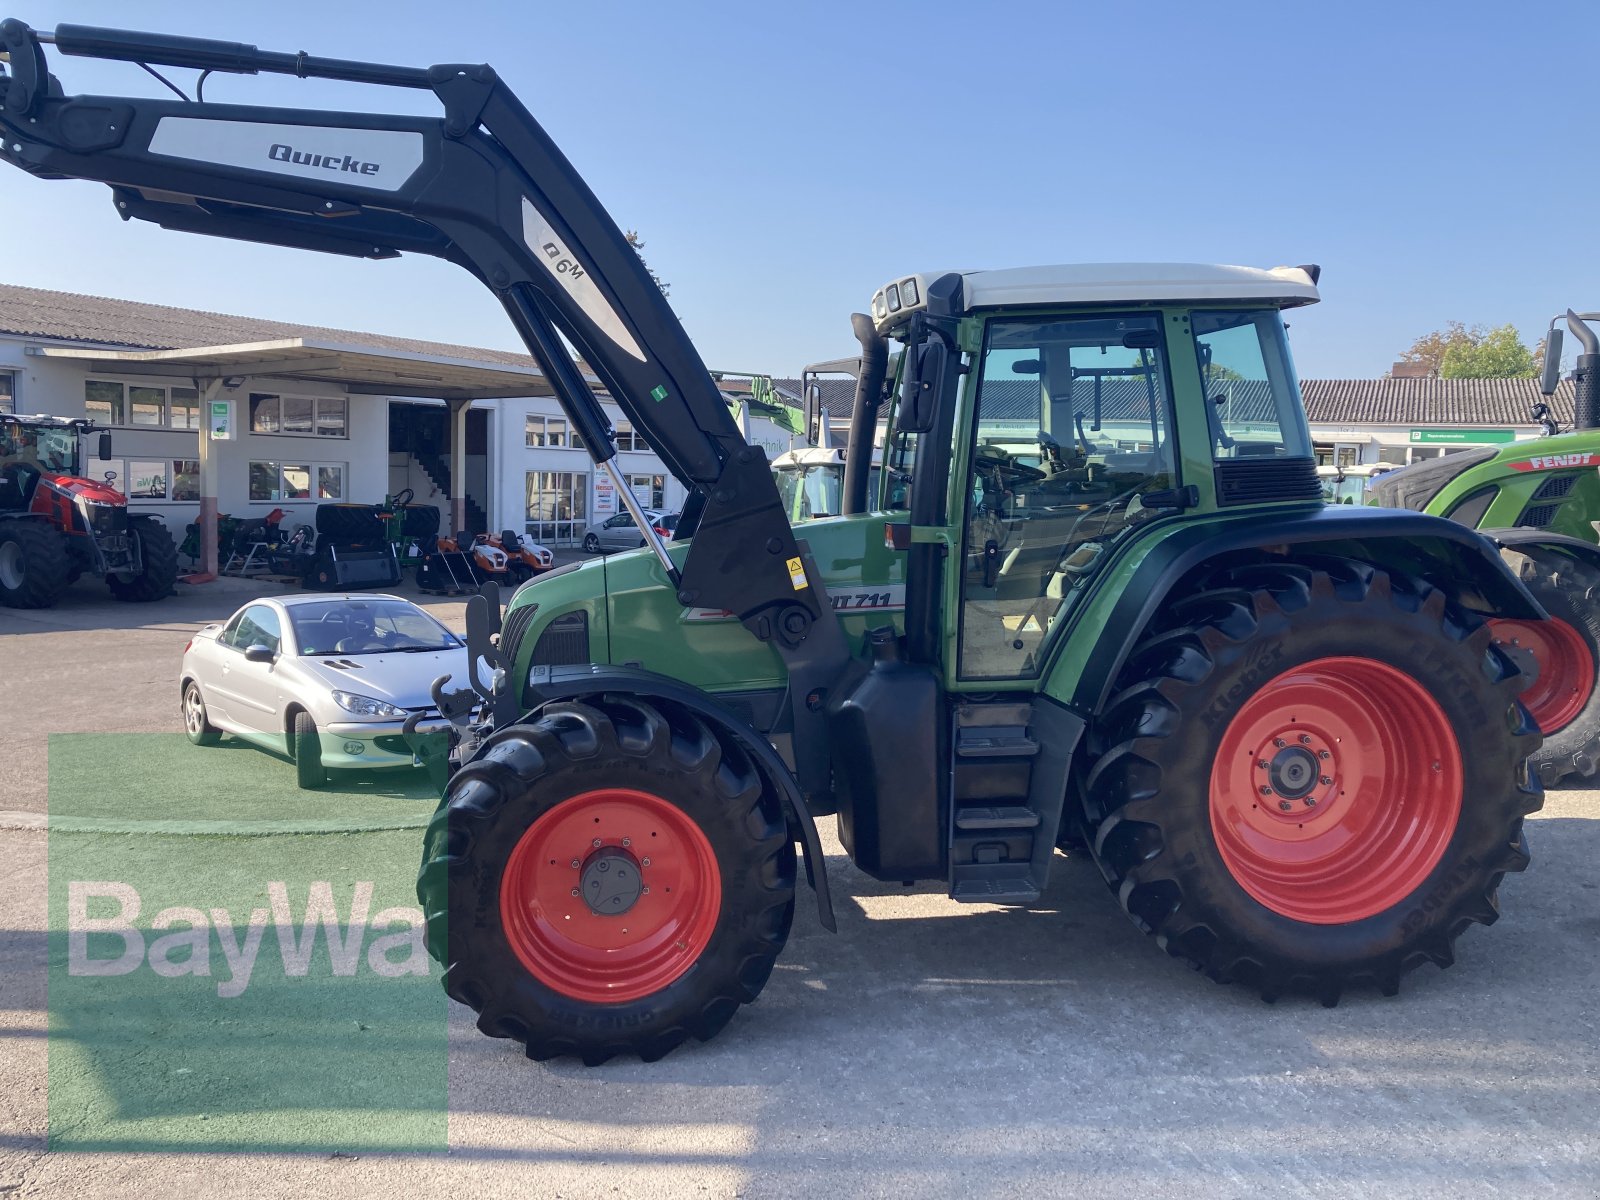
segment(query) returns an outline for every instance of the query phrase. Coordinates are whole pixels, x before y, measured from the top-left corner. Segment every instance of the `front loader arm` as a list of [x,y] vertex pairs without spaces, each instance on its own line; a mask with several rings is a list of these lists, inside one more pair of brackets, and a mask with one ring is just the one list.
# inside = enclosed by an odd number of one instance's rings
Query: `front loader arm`
[[[639,257],[577,172],[492,68],[481,64],[399,67],[257,50],[249,45],[63,25],[52,36],[9,19],[0,24],[0,48],[9,58],[9,76],[0,75],[0,158],[41,178],[94,180],[111,185],[119,214],[191,232],[374,258],[421,252],[458,263],[497,294],[598,466],[610,470],[616,447],[603,410],[561,340],[569,343],[692,496],[684,518],[698,525],[680,576],[657,541],[654,547],[685,605],[730,609],[759,638],[774,643],[790,668],[803,787],[824,791],[820,726],[801,714],[843,666],[846,649],[819,577],[793,536],[765,457],[745,441],[703,362]],[[247,74],[274,72],[432,91],[445,111],[435,118],[67,94],[47,68],[44,45],[62,54]]]

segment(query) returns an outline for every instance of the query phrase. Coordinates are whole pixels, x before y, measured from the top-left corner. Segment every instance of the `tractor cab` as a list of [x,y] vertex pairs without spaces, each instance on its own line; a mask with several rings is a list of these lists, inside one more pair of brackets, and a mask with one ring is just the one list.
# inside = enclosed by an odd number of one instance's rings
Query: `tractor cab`
[[[55,488],[89,492],[112,491],[103,485],[85,478],[82,449],[82,437],[95,428],[87,422],[67,420],[46,416],[15,416],[0,413],[0,511],[27,510],[32,504],[42,479]],[[110,434],[102,433],[100,441],[100,458],[110,458]]]

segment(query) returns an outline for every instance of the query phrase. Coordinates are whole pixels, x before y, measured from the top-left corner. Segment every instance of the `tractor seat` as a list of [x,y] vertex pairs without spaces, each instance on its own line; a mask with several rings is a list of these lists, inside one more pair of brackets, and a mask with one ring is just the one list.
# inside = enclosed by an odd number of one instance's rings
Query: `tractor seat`
[[514,530],[504,529],[500,536],[501,548],[509,554],[517,553],[522,549],[519,536]]

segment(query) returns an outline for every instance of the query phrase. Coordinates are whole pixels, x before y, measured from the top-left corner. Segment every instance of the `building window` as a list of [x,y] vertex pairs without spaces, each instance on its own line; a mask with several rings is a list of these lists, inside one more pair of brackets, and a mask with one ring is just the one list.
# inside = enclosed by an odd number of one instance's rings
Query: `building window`
[[530,415],[525,418],[525,446],[529,448],[570,448],[576,441],[575,436],[570,444],[567,418],[540,415]]
[[[254,503],[273,503],[292,500],[340,501],[344,499],[345,464],[313,463],[286,463],[270,461],[250,461],[248,471],[249,500]],[[317,486],[313,496],[313,480]]]
[[171,488],[171,500],[176,501],[198,501],[200,497],[200,463],[196,460],[174,460]]
[[128,389],[128,401],[130,413],[130,424],[135,426],[160,427],[165,423],[166,389],[161,387],[131,386]]
[[0,371],[0,412],[15,413],[15,400],[16,378],[14,373],[10,372]]
[[258,393],[249,396],[250,430],[253,434],[334,437],[342,438],[348,436],[348,406],[345,397],[300,397]]
[[102,381],[90,380],[85,383],[85,408],[88,419],[102,425],[120,425],[125,423],[124,398],[124,388],[122,384]]
[[650,448],[642,435],[634,430],[628,421],[618,421],[615,426],[616,447],[619,452],[649,452]]
[[1406,465],[1407,461],[1408,448],[1404,446],[1381,446],[1379,450],[1378,462],[1399,465]]
[[589,476],[586,472],[526,472],[527,517],[525,531],[539,543],[572,543],[580,540],[586,530]]
[[200,413],[198,393],[194,388],[173,387],[169,393],[169,401],[170,427],[177,429],[200,429]]
[[129,500],[167,500],[170,463],[164,461],[151,461],[129,460],[125,494]]
[[665,475],[633,474],[626,476],[626,482],[632,494],[641,507],[661,511],[665,509]]

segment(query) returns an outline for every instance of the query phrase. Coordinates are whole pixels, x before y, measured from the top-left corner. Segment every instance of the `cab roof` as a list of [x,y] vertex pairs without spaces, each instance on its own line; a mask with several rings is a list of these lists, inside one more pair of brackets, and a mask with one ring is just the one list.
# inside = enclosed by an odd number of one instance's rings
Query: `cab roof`
[[[1240,266],[1176,263],[1089,263],[1024,267],[985,271],[961,271],[964,310],[1005,307],[1181,301],[1245,301],[1287,308],[1317,303],[1319,267],[1311,266],[1283,266],[1267,269]],[[907,276],[880,289],[872,299],[872,315],[881,333],[897,325],[913,311],[926,305],[928,285],[948,272],[933,271]]]

